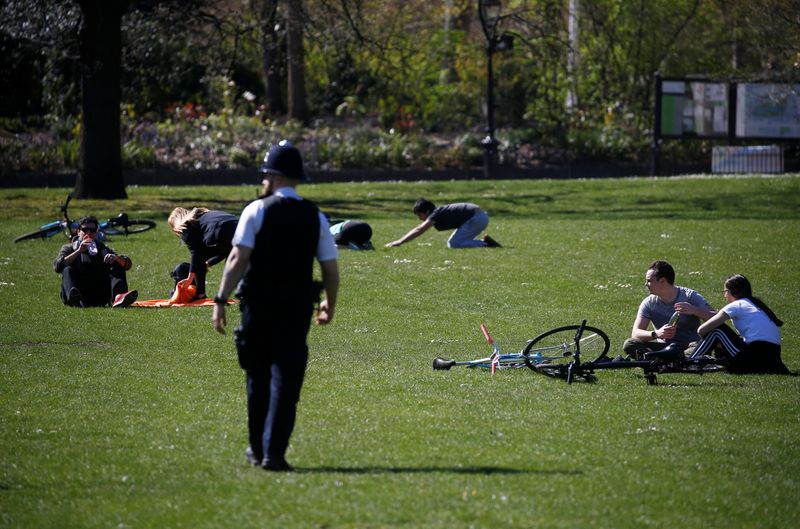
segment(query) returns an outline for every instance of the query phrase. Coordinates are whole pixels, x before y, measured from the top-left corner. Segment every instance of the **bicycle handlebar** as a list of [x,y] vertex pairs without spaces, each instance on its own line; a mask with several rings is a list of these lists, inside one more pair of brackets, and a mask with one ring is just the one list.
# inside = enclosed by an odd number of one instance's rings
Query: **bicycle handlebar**
[[64,219],[68,225],[72,222],[68,215],[68,206],[73,197],[71,192],[70,194],[68,194],[65,202],[63,206],[61,206],[61,212],[64,218]]
[[63,206],[61,206],[61,210],[66,216],[68,206],[72,198],[72,194],[71,193],[67,195],[67,198]]

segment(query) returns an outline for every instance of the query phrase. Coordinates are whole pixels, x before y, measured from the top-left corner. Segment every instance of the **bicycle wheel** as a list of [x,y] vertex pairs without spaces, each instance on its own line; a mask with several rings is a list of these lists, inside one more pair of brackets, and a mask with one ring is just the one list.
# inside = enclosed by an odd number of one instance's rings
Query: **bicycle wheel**
[[40,228],[39,230],[16,237],[14,240],[15,243],[27,240],[43,239],[51,237],[61,232],[61,227],[59,226],[54,227]]
[[129,220],[126,224],[122,225],[112,223],[108,227],[103,229],[104,233],[108,235],[126,235],[142,233],[151,229],[155,228],[156,224],[154,221],[142,219],[143,220]]
[[[575,338],[580,325],[569,325],[550,330],[538,336],[529,342],[523,351],[523,356],[528,367],[535,371],[545,371],[549,369],[559,371],[565,371],[569,363],[573,361],[575,350]],[[585,361],[594,360],[607,354],[610,347],[610,341],[606,334],[599,329],[589,326],[585,326],[580,339],[580,346],[581,358]]]

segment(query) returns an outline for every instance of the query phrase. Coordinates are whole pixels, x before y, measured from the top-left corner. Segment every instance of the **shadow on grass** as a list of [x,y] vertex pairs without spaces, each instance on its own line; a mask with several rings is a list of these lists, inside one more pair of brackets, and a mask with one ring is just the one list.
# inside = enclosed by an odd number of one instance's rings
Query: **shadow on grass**
[[714,380],[705,379],[701,378],[695,381],[690,382],[684,381],[668,382],[664,382],[659,378],[657,385],[674,388],[703,387],[746,387],[748,379],[739,377],[752,376],[781,377],[793,377],[800,376],[800,374],[760,374],[753,373],[744,375],[730,374],[724,374],[724,378],[717,378]]
[[359,475],[392,474],[430,474],[439,473],[448,474],[487,475],[500,474],[513,475],[517,474],[556,475],[582,475],[584,471],[573,469],[523,469],[489,466],[461,467],[377,467],[373,466],[359,467],[332,467],[323,466],[308,468],[295,468],[296,473],[335,473]]

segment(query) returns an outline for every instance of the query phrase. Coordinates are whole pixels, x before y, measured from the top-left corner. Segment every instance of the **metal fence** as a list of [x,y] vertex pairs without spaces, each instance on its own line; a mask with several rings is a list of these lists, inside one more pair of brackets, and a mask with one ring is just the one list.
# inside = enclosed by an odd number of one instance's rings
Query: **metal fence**
[[784,158],[782,145],[769,145],[767,146],[715,146],[712,150],[712,173],[784,173]]

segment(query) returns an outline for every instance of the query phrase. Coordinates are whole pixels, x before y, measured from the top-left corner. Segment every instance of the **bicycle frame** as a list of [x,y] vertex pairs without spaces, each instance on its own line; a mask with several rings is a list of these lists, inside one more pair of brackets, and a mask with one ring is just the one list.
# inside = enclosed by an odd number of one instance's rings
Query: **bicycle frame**
[[448,370],[454,366],[465,366],[469,368],[474,368],[478,367],[488,369],[493,373],[500,369],[518,368],[525,367],[524,360],[521,353],[517,353],[503,354],[499,346],[494,340],[485,325],[481,324],[480,328],[483,333],[485,338],[492,348],[492,355],[485,357],[467,361],[459,361],[446,359],[438,357],[433,360],[433,370]]
[[[144,219],[130,219],[126,213],[122,212],[116,217],[98,222],[98,230],[95,239],[99,241],[106,241],[109,236],[135,234],[150,230],[156,226],[155,221]],[[37,239],[43,239],[52,237],[59,233],[63,233],[68,240],[76,235],[79,227],[79,222],[69,218],[68,209],[69,204],[72,199],[72,195],[68,194],[65,203],[59,208],[64,220],[57,220],[40,226],[36,231],[25,234],[15,238],[14,242]]]
[[486,357],[465,361],[459,361],[436,357],[433,361],[433,370],[448,370],[454,366],[465,366],[469,368],[482,368],[491,370],[493,374],[500,369],[517,369],[526,367],[526,361],[538,363],[559,360],[564,357],[563,351],[559,347],[560,354],[556,356],[551,356],[544,354],[557,348],[535,349],[527,353],[523,352],[534,339],[526,341],[526,347],[516,353],[504,353],[491,335],[485,325],[481,324],[480,328],[485,338],[492,348],[492,354]]
[[553,366],[542,364],[531,367],[536,371],[559,378],[564,378],[569,385],[576,377],[580,377],[589,382],[596,381],[595,371],[602,370],[639,368],[643,370],[645,379],[649,385],[657,385],[657,374],[684,373],[701,374],[720,370],[725,368],[725,361],[712,357],[686,358],[681,351],[675,351],[668,348],[646,354],[645,358],[640,360],[628,360],[614,361],[604,353],[594,360],[582,363],[580,348],[577,343],[578,337],[576,335],[576,348],[571,361],[565,365]]

